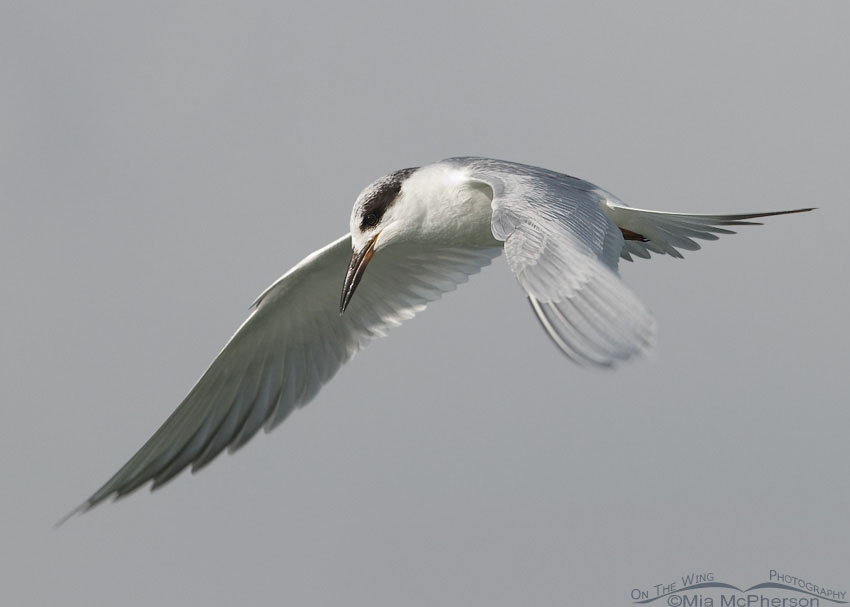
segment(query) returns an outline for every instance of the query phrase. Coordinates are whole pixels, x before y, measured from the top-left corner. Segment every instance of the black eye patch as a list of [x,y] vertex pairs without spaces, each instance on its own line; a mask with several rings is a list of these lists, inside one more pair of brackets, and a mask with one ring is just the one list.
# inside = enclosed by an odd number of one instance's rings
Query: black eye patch
[[399,170],[384,177],[377,181],[366,195],[362,207],[360,229],[364,230],[376,226],[381,220],[383,216],[396,200],[403,183],[418,167]]
[[363,216],[362,224],[369,227],[373,227],[378,224],[379,218],[377,212],[369,212]]

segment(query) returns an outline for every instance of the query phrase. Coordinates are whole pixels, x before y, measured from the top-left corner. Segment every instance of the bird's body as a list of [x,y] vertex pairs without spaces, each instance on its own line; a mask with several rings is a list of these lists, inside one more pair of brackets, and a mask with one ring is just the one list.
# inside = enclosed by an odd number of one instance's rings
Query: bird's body
[[77,510],[86,510],[112,495],[121,496],[152,480],[155,489],[189,465],[197,471],[227,447],[233,452],[264,426],[269,431],[296,409],[310,401],[335,372],[368,342],[424,309],[427,303],[456,288],[502,252],[545,330],[563,352],[580,365],[610,366],[652,348],[655,324],[651,314],[618,277],[618,259],[664,254],[681,257],[680,251],[700,248],[693,238],[713,239],[752,218],[807,210],[739,215],[690,215],[632,209],[591,183],[545,169],[485,158],[453,158],[420,168],[399,170],[372,183],[355,201],[349,233],[308,256],[267,289],[255,302],[253,311],[177,409],[138,452],[110,480]]

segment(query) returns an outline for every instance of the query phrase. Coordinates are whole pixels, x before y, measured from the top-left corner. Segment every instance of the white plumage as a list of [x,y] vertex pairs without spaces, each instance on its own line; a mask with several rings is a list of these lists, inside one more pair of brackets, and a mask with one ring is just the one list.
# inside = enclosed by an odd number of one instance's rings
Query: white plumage
[[481,269],[502,252],[547,333],[565,354],[577,363],[607,367],[652,348],[655,324],[651,314],[618,277],[618,258],[649,257],[651,252],[681,257],[680,250],[698,250],[696,239],[712,240],[757,217],[808,210],[728,215],[697,215],[666,213],[630,208],[609,193],[588,182],[544,169],[499,160],[465,157],[393,173],[368,186],[354,203],[350,233],[314,252],[281,277],[258,298],[251,313],[177,409],[131,459],[113,477],[74,512],[87,510],[110,496],[123,496],[151,480],[155,489],[188,466],[199,470],[226,448],[234,452],[263,427],[270,431],[295,409],[308,403],[343,364],[375,337],[382,336]]

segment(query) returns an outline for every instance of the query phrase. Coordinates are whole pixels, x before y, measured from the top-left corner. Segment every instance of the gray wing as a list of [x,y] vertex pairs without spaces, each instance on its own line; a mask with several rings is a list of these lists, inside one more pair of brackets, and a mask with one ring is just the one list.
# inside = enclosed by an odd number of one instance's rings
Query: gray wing
[[603,205],[603,210],[621,229],[625,229],[635,237],[631,240],[626,240],[621,254],[624,259],[632,261],[632,255],[648,259],[652,253],[665,254],[678,258],[683,258],[681,250],[692,251],[700,249],[701,245],[693,239],[718,240],[718,234],[735,234],[729,226],[760,225],[760,222],[748,221],[752,219],[811,211],[813,208],[807,208],[782,211],[719,215],[674,213],[649,210],[630,207],[617,200],[613,195],[606,193],[607,197]]
[[190,465],[195,472],[216,457],[225,447],[234,452],[263,427],[268,431],[284,420],[295,408],[307,404],[339,368],[370,341],[424,309],[425,305],[468,279],[500,253],[501,249],[408,248],[396,246],[392,255],[375,255],[345,315],[339,314],[339,296],[351,252],[350,235],[346,235],[304,259],[271,286],[256,300],[254,309],[177,409],[141,448],[108,482],[71,514],[87,510],[108,497],[125,495],[151,480],[155,489]]
[[622,230],[601,210],[607,193],[588,182],[552,171],[510,162],[480,158],[455,158],[445,161],[467,172],[470,179],[485,183],[492,192],[492,231],[495,238],[504,241],[506,259],[511,270],[527,293],[532,306],[545,330],[560,349],[576,363],[600,366],[608,366],[650,350],[654,342],[655,324],[651,314],[619,278],[617,268],[624,241]]

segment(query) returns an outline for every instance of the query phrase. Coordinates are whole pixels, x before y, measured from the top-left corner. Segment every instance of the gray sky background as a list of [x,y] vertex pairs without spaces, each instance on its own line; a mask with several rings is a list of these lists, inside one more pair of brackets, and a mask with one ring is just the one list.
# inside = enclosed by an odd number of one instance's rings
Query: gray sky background
[[[850,6],[847,2],[436,3],[421,3],[181,3],[4,3],[0,12],[0,297],[4,316],[0,351],[1,594],[5,605],[220,605],[274,603],[293,605],[627,605],[631,589],[665,583],[694,570],[745,587],[764,581],[772,568],[850,592],[850,432],[847,238],[850,219]],[[653,310],[661,326],[657,357],[607,373],[574,368],[548,341],[502,260],[354,359],[314,401],[270,435],[261,435],[235,456],[222,457],[198,475],[183,474],[155,495],[144,490],[52,529],[53,523],[105,481],[166,418],[245,316],[255,295],[303,256],[346,231],[352,201],[363,186],[388,171],[467,153],[537,164],[590,179],[635,206],[693,212],[739,212],[818,206],[817,213],[769,220],[678,261],[664,258],[622,265],[624,278]]]

